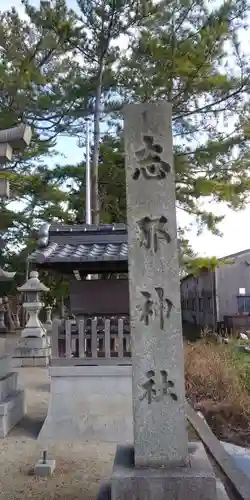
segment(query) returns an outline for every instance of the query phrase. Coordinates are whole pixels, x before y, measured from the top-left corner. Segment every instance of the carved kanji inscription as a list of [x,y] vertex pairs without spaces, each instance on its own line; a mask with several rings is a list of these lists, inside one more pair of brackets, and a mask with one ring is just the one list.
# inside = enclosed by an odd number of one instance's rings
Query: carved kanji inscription
[[162,216],[158,218],[150,219],[149,217],[145,217],[138,221],[137,223],[140,230],[140,244],[149,250],[156,254],[159,248],[159,240],[163,240],[168,243],[171,243],[171,238],[167,230],[166,225],[168,221],[165,216]]
[[158,375],[154,370],[149,370],[146,375],[146,380],[141,386],[142,391],[143,389],[143,394],[138,398],[142,401],[147,398],[148,404],[150,404],[154,401],[158,402],[163,400],[165,397],[169,396],[175,401],[179,400],[175,392],[174,382],[168,378],[168,372],[165,370],[161,370]]
[[138,180],[141,175],[146,179],[164,179],[171,170],[171,166],[166,162],[162,160],[161,155],[163,151],[162,146],[156,143],[153,137],[148,135],[143,136],[144,147],[134,152],[138,166],[136,168],[132,176],[134,180]]
[[173,305],[172,301],[165,297],[163,287],[154,287],[156,299],[152,298],[152,293],[145,291],[141,291],[141,295],[143,296],[144,300],[143,305],[139,309],[141,313],[140,321],[144,322],[145,325],[148,326],[151,318],[153,320],[159,317],[160,329],[164,330],[165,323],[165,319],[169,319]]

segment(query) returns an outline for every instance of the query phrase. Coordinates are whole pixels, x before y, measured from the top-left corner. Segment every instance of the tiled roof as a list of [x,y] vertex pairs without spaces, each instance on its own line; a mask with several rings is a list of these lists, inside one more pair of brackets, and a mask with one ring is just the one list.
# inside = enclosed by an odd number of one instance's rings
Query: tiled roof
[[127,260],[128,252],[128,247],[127,243],[106,244],[70,245],[72,244],[61,245],[54,243],[50,243],[45,249],[37,249],[30,255],[29,260],[37,263],[50,262],[71,262],[102,261],[110,261]]
[[29,256],[28,260],[37,264],[72,263],[104,262],[109,263],[122,261],[127,262],[128,254],[127,233],[127,229],[124,224],[104,225],[97,226],[75,225],[70,226],[62,224],[63,225],[54,225],[41,228],[38,238],[38,248]]

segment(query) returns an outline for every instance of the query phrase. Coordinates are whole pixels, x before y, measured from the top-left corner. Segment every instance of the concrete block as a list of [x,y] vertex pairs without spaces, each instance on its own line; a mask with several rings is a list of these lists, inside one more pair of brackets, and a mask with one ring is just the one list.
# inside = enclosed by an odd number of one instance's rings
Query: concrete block
[[37,463],[34,468],[34,474],[38,476],[44,477],[51,476],[55,470],[56,462],[55,460],[46,460],[46,462],[45,464],[41,458]]
[[4,438],[10,431],[24,416],[26,412],[25,401],[25,393],[22,389],[10,397],[4,402],[0,404],[0,438]]
[[0,402],[2,402],[6,399],[12,394],[17,392],[18,375],[16,372],[12,372],[2,378],[0,378]]
[[216,496],[216,481],[214,473],[203,446],[201,443],[189,443],[188,465],[184,466],[161,467],[149,468],[148,467],[138,468],[134,467],[134,448],[131,446],[118,446],[115,458],[113,472],[111,478],[111,496],[112,500],[156,500],[177,500],[215,500]]

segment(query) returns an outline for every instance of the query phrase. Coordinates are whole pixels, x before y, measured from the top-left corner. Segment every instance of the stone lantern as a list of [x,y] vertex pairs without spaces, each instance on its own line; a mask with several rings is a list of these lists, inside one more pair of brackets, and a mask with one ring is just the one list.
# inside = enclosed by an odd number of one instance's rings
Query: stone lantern
[[39,281],[39,275],[37,271],[32,271],[29,278],[25,284],[18,288],[18,291],[25,294],[25,301],[23,305],[27,312],[29,317],[26,325],[21,334],[18,346],[14,351],[13,362],[15,367],[22,366],[47,366],[49,363],[51,352],[50,343],[47,336],[46,331],[39,319],[38,315],[41,309],[44,305],[41,301],[40,296],[42,292],[48,292],[49,288]]
[[18,288],[18,291],[25,293],[25,301],[22,306],[25,308],[29,316],[27,324],[22,332],[21,336],[25,338],[28,337],[36,337],[41,338],[46,336],[46,331],[42,325],[39,319],[38,315],[41,309],[45,305],[40,301],[40,296],[42,292],[48,292],[49,288],[39,281],[39,275],[37,271],[31,271],[30,277],[25,284]]

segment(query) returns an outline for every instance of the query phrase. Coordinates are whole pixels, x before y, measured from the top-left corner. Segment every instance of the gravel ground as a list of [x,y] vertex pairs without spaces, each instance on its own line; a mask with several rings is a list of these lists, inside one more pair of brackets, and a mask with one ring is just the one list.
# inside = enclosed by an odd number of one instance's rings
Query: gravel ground
[[27,410],[27,415],[5,439],[0,439],[0,500],[20,500],[20,498],[38,500],[94,500],[101,484],[107,480],[110,474],[115,450],[115,446],[101,443],[89,444],[79,443],[52,443],[48,450],[48,458],[56,459],[56,469],[54,475],[50,478],[40,478],[32,475],[32,469],[37,461],[41,456],[41,446],[36,439],[46,415],[48,404],[50,382],[48,373],[48,369],[38,368],[20,368],[19,373],[19,383],[26,388]]

